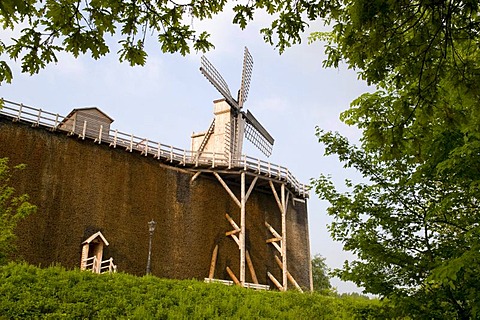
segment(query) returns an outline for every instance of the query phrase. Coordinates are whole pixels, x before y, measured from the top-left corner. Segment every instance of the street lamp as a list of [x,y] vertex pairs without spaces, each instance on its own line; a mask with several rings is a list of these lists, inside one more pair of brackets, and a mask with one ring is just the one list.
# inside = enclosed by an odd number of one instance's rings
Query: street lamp
[[147,264],[146,271],[146,275],[151,274],[151,256],[152,240],[153,234],[157,223],[152,219],[152,221],[148,222],[149,238],[149,247]]

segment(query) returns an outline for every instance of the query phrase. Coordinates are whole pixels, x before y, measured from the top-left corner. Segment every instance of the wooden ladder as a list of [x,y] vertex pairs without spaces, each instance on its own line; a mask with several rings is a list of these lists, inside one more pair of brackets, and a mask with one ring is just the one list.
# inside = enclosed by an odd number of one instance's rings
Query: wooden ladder
[[200,157],[201,154],[205,148],[208,141],[211,135],[213,134],[215,126],[215,120],[214,118],[202,141],[197,151],[197,158]]

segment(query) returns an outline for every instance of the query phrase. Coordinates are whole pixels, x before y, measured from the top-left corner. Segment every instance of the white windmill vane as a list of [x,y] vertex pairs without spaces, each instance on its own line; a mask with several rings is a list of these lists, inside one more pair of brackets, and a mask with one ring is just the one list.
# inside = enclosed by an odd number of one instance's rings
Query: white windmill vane
[[219,92],[224,98],[214,101],[214,111],[215,117],[207,132],[192,135],[192,150],[197,151],[197,155],[203,152],[208,152],[223,153],[235,159],[239,159],[242,153],[243,139],[244,136],[263,153],[268,157],[272,151],[274,140],[268,132],[253,115],[250,111],[244,112],[242,109],[247,99],[250,85],[253,67],[253,58],[245,46],[241,84],[236,100],[232,95],[225,80],[205,56],[202,56],[200,71]]

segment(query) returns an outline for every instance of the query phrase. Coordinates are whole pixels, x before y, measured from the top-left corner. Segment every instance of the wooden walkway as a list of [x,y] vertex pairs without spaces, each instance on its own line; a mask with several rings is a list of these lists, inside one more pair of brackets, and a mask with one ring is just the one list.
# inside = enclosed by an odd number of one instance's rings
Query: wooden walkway
[[76,135],[82,139],[88,139],[99,144],[106,144],[114,148],[123,148],[130,152],[138,152],[145,156],[150,156],[173,166],[179,166],[189,168],[195,168],[195,171],[233,173],[247,172],[253,175],[259,175],[273,181],[284,182],[290,191],[300,198],[308,198],[308,186],[299,182],[289,170],[285,167],[262,160],[243,155],[238,159],[233,159],[224,154],[218,153],[199,152],[182,149],[116,130],[103,129],[103,126],[93,119],[69,128],[62,125],[67,120],[64,116],[3,99],[4,106],[0,111],[0,115],[10,118],[14,121],[19,121],[29,123],[33,126],[43,127],[53,131],[63,131],[67,134]]

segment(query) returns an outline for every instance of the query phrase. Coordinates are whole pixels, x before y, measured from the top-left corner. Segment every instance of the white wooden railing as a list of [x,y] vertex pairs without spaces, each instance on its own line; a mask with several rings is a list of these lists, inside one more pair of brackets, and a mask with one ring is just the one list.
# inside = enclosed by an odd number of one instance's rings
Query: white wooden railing
[[[232,286],[235,285],[234,281],[229,280],[225,280],[209,278],[204,278],[204,282],[207,283],[220,283],[228,286]],[[269,285],[265,285],[252,283],[245,283],[244,282],[243,287],[258,290],[269,290]]]
[[92,257],[84,259],[83,261],[83,265],[86,271],[87,270],[91,271],[94,273],[98,273],[100,274],[108,272],[109,273],[116,272],[117,270],[117,266],[113,264],[113,258],[112,258],[99,262],[96,256],[92,256]]
[[64,131],[70,134],[76,134],[83,139],[88,138],[93,140],[97,143],[108,143],[112,148],[121,147],[130,152],[135,150],[146,156],[151,156],[155,158],[180,165],[207,166],[214,168],[243,169],[286,182],[295,193],[301,197],[308,198],[308,187],[304,184],[300,183],[287,168],[266,161],[243,155],[238,159],[233,159],[222,153],[200,152],[182,149],[167,145],[144,138],[114,130],[109,130],[100,125],[98,121],[92,120],[89,128],[89,122],[75,123],[69,127],[62,125],[66,119],[64,116],[3,99],[4,105],[0,110],[0,114],[10,117],[15,121],[22,121],[30,123],[34,126],[42,126],[54,130]]

